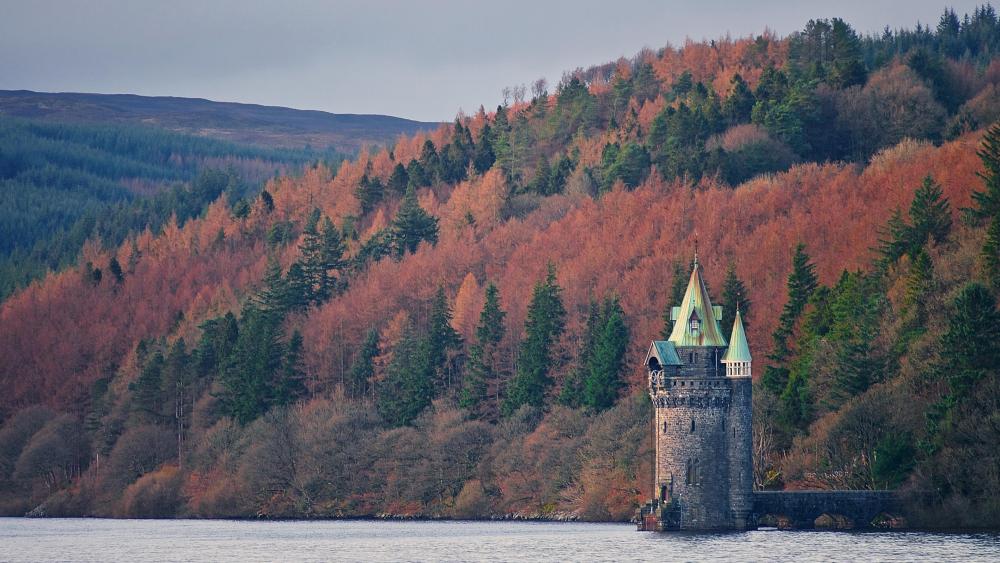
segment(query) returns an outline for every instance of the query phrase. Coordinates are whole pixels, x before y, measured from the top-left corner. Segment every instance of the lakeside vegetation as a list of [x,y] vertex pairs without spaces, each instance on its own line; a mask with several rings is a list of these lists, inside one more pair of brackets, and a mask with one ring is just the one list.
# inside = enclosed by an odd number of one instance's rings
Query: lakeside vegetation
[[885,488],[913,493],[913,524],[996,527],[1000,520],[998,463],[1000,326],[1000,126],[991,126],[1000,116],[1000,25],[991,6],[962,18],[947,9],[938,25],[861,37],[842,20],[814,20],[796,34],[686,44],[568,73],[550,94],[544,81],[510,89],[506,103],[340,165],[307,167],[299,177],[278,177],[240,205],[217,186],[205,189],[204,210],[164,221],[160,233],[123,234],[119,244],[87,245],[75,266],[15,294],[0,306],[0,512],[147,517],[326,517],[390,515],[472,517],[515,514],[600,520],[630,518],[638,501],[650,497],[649,409],[644,374],[635,360],[663,330],[687,280],[696,240],[711,293],[730,315],[740,302],[755,360],[755,479],[759,488]]

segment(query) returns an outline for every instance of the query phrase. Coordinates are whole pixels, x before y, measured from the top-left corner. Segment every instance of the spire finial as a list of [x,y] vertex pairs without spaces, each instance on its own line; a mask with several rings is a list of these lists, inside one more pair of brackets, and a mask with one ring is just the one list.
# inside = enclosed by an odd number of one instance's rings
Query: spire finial
[[698,261],[698,236],[696,231],[694,241],[694,258],[693,267],[697,269]]

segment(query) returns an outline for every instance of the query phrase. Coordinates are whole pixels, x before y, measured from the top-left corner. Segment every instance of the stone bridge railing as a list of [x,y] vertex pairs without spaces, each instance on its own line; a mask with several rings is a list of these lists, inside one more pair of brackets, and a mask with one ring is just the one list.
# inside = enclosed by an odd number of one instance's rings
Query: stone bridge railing
[[817,527],[838,528],[858,528],[901,527],[905,526],[900,516],[900,504],[895,492],[886,490],[870,491],[754,491],[754,514],[758,525],[800,529]]

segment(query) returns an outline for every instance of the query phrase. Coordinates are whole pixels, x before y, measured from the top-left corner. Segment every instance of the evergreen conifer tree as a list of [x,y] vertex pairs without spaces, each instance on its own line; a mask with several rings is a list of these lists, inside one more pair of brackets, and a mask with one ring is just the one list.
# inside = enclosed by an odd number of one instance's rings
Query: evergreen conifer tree
[[384,188],[379,178],[370,178],[366,172],[362,177],[355,191],[355,194],[361,205],[361,214],[366,215],[376,207],[382,200],[384,196]]
[[833,18],[829,30],[829,49],[831,58],[827,81],[834,88],[842,89],[855,85],[864,84],[867,78],[867,71],[862,58],[860,39],[850,25],[839,18]]
[[144,363],[137,379],[129,387],[133,394],[132,399],[132,407],[141,419],[148,422],[158,422],[161,418],[161,412],[163,404],[163,371],[165,363],[165,359],[162,352],[158,351]]
[[554,361],[561,355],[554,348],[563,332],[566,312],[561,299],[561,289],[556,282],[555,267],[550,263],[545,282],[536,284],[528,311],[525,327],[526,336],[521,346],[516,373],[511,381],[506,398],[502,406],[503,415],[508,416],[524,405],[541,406],[544,402],[545,395],[552,382],[550,374]]
[[531,191],[543,196],[551,195],[554,191],[551,184],[551,167],[547,158],[543,155],[539,160],[535,173],[535,177],[530,187]]
[[985,190],[973,192],[972,196],[974,207],[970,209],[965,210],[972,218],[980,221],[994,218],[1000,214],[1000,122],[992,125],[988,130],[977,153],[983,163],[984,171],[978,174],[983,181]]
[[903,219],[901,210],[897,207],[893,212],[884,228],[879,231],[880,237],[878,250],[882,257],[882,264],[886,265],[894,263],[907,252],[909,243],[909,232],[910,228]]
[[781,393],[787,384],[789,371],[786,363],[791,353],[788,342],[798,320],[818,285],[818,281],[815,272],[815,265],[811,263],[804,244],[798,243],[793,256],[792,269],[787,281],[788,299],[779,318],[779,325],[773,334],[774,348],[769,357],[774,363],[766,368],[762,382],[768,389],[775,393]]
[[305,374],[302,357],[303,340],[301,334],[296,330],[292,335],[287,345],[280,369],[274,372],[274,379],[270,386],[271,394],[269,398],[268,407],[290,405],[307,394],[307,388],[305,382]]
[[282,274],[281,265],[273,254],[269,258],[263,281],[263,286],[257,293],[254,299],[255,304],[260,311],[271,316],[279,317],[284,316],[287,296],[285,280]]
[[290,267],[283,283],[284,290],[283,305],[283,310],[287,312],[300,312],[304,311],[309,307],[314,295],[312,285],[305,272],[302,264],[295,262]]
[[978,174],[983,181],[985,190],[972,192],[974,208],[962,210],[975,221],[987,221],[987,230],[981,253],[983,271],[992,289],[1000,293],[1000,241],[1000,121],[989,128],[977,153],[983,163],[984,171]]
[[592,410],[599,412],[613,406],[624,383],[620,375],[625,365],[625,354],[628,346],[629,332],[625,320],[625,315],[617,298],[612,298],[605,301],[601,311],[600,319],[594,339],[594,348],[588,360],[588,369],[583,384],[583,403]]
[[924,299],[931,287],[933,275],[933,264],[925,250],[920,249],[913,258],[906,282],[905,304],[914,311],[914,321],[921,328],[927,320]]
[[322,211],[317,207],[313,207],[306,219],[306,221],[303,229],[303,233],[307,234],[311,233],[315,235],[318,231],[319,223],[322,217]]
[[455,129],[453,137],[453,144],[461,148],[461,151],[464,156],[464,161],[466,165],[470,162],[472,157],[475,146],[472,137],[471,131],[468,127],[464,127],[459,119],[456,117],[455,125]]
[[482,174],[489,170],[493,166],[496,157],[493,150],[491,138],[491,129],[488,123],[483,125],[476,143],[473,159],[473,166],[477,173]]
[[507,114],[507,109],[503,106],[498,106],[490,132],[491,136],[490,141],[493,153],[495,157],[494,163],[499,166],[510,185],[514,185],[514,153],[511,140],[511,129]]
[[267,213],[271,213],[274,209],[274,201],[272,196],[265,188],[260,194],[260,199],[262,203],[264,211]]
[[116,284],[121,284],[124,280],[124,276],[123,271],[119,262],[115,256],[110,259],[108,269],[110,273],[111,273]]
[[964,287],[954,302],[954,312],[950,317],[947,330],[940,340],[941,358],[936,372],[948,382],[948,390],[940,400],[931,406],[926,415],[928,437],[924,444],[925,449],[932,452],[943,446],[942,434],[950,427],[957,405],[970,402],[970,390],[984,379],[997,376],[997,367],[1000,363],[1000,314],[997,308],[995,298],[987,288],[979,283],[973,282]]
[[943,199],[941,187],[928,175],[915,192],[909,211],[910,225],[904,221],[899,210],[894,211],[882,233],[879,250],[882,256],[883,265],[894,263],[905,254],[913,258],[931,239],[936,243],[942,243],[949,235],[952,224],[950,206],[947,199]]
[[314,292],[318,303],[324,302],[344,289],[345,284],[341,276],[332,274],[335,272],[340,272],[347,267],[347,262],[344,258],[346,247],[339,229],[338,230],[328,216],[323,219],[320,235],[321,241],[320,253],[317,259],[319,265],[313,268],[314,274],[313,282],[315,288]]
[[952,224],[949,202],[943,196],[942,188],[928,175],[924,179],[921,185],[915,192],[910,208],[909,214],[912,225],[912,232],[909,251],[911,256],[930,239],[939,244],[946,239],[950,232]]
[[468,167],[474,156],[474,146],[470,131],[463,126],[460,120],[456,118],[453,129],[452,142],[440,152],[441,180],[451,184],[466,180]]
[[280,317],[251,304],[244,308],[237,340],[220,376],[221,391],[218,396],[222,412],[245,425],[267,411],[272,401],[275,375],[282,366],[286,350],[281,339],[283,334]]
[[591,360],[595,349],[601,328],[603,317],[599,303],[591,298],[584,330],[580,343],[579,351],[574,359],[574,366],[565,379],[559,397],[559,402],[566,406],[573,408],[580,408],[585,403],[584,392],[585,382],[589,376],[592,364]]
[[748,317],[750,312],[751,304],[745,285],[737,276],[734,263],[730,263],[727,269],[723,289],[722,299],[723,315],[721,327],[726,335],[733,327],[737,308],[741,311],[742,321],[745,327],[749,325]]
[[322,258],[323,247],[318,225],[322,214],[318,208],[314,208],[309,217],[303,230],[303,239],[299,247],[302,257],[300,261],[301,267],[307,286],[307,297],[310,303],[319,299],[317,294],[326,274],[323,269]]
[[194,379],[191,367],[191,358],[187,351],[185,340],[181,337],[170,346],[163,368],[163,388],[175,402],[182,401]]
[[992,289],[995,293],[1000,294],[1000,216],[996,216],[991,219],[987,230],[983,247],[981,253],[981,257],[984,274]]
[[446,389],[450,387],[453,370],[451,354],[460,349],[462,344],[462,338],[452,326],[452,311],[447,299],[443,286],[439,286],[432,303],[427,336],[428,357],[429,367],[433,371],[436,385],[439,389]]
[[421,241],[427,241],[435,245],[438,238],[438,228],[437,219],[426,212],[419,205],[414,188],[410,185],[407,189],[399,210],[391,226],[395,252],[396,257],[401,257],[405,254],[415,252]]
[[199,377],[212,378],[219,376],[221,369],[225,366],[233,352],[238,336],[239,331],[238,322],[232,312],[227,312],[225,316],[209,320],[201,325],[202,337],[195,352],[196,371]]
[[838,407],[842,403],[866,390],[873,382],[875,375],[870,356],[871,350],[867,341],[860,339],[850,339],[838,343],[836,362],[838,369],[834,384],[833,395],[837,402],[834,406]]
[[441,164],[440,157],[433,142],[429,139],[426,139],[422,147],[421,154],[419,162],[426,176],[427,181],[427,185],[431,185],[437,180],[441,178]]
[[422,163],[417,160],[411,160],[406,170],[408,178],[407,189],[411,187],[419,188],[431,186],[433,182],[432,173],[425,169]]
[[406,169],[402,163],[397,163],[392,172],[388,180],[386,188],[391,192],[398,195],[403,195],[406,191],[407,187],[409,184],[409,176]]
[[433,381],[433,374],[428,361],[428,346],[410,328],[393,350],[393,357],[387,369],[386,378],[380,386],[378,409],[384,420],[393,426],[403,426],[411,423],[432,401],[434,388]]
[[751,90],[744,79],[739,74],[735,74],[731,80],[731,91],[722,106],[722,113],[731,125],[749,122],[753,107],[756,101]]
[[476,342],[470,349],[468,366],[460,397],[460,406],[471,411],[475,416],[489,420],[496,420],[500,413],[500,388],[504,374],[502,369],[499,346],[505,334],[504,318],[507,314],[500,308],[499,291],[495,284],[490,283],[485,290],[485,302],[476,330]]
[[954,302],[955,312],[949,320],[949,326],[941,341],[942,357],[953,395],[960,395],[974,381],[1000,366],[1000,313],[997,309],[995,298],[986,287],[978,283],[971,283],[965,286]]
[[349,397],[357,399],[364,396],[368,385],[375,373],[375,359],[381,353],[380,344],[380,336],[377,329],[372,328],[368,333],[364,342],[355,360],[347,374],[345,385],[345,391]]

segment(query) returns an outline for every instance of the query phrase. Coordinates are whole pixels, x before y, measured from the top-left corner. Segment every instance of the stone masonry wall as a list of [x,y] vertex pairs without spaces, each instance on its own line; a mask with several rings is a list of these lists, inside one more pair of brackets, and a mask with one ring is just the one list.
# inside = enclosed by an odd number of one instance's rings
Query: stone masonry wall
[[[729,493],[730,478],[728,436],[731,429],[729,418],[732,395],[730,381],[724,378],[691,378],[679,377],[668,380],[668,385],[657,393],[654,402],[656,409],[657,455],[656,464],[657,492],[662,485],[668,488],[668,502],[673,501],[679,507],[681,528],[716,529],[732,527]],[[691,467],[693,482],[688,482],[688,463]]]
[[732,389],[732,405],[729,413],[730,429],[728,454],[730,471],[729,478],[729,503],[733,513],[735,527],[745,529],[753,525],[750,518],[753,506],[752,433],[752,383],[750,378],[728,378]]

